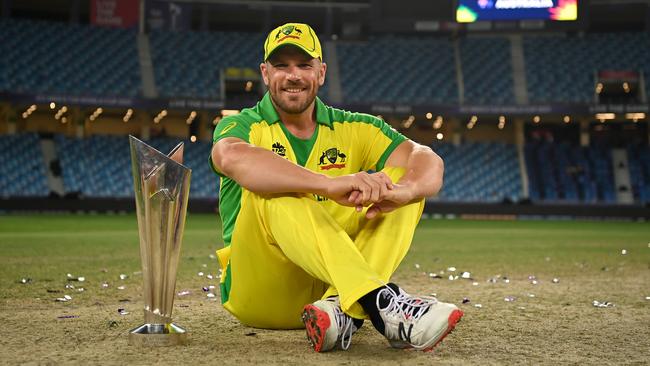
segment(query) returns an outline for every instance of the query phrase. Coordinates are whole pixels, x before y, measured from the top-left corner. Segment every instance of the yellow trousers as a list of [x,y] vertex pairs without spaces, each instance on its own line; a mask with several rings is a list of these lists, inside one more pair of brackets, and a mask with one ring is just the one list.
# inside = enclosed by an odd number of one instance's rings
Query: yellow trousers
[[[362,319],[367,317],[357,300],[369,292],[387,283],[407,252],[424,206],[424,200],[412,203],[371,220],[365,219],[365,211],[360,213],[354,209],[337,205],[335,216],[320,203],[303,195],[284,195],[262,196],[243,190],[241,205],[230,246],[217,251],[223,271],[221,282],[228,283],[228,294],[222,293],[225,308],[246,325],[260,328],[281,329],[303,328],[300,316],[304,305],[333,295],[339,295],[343,311],[352,317]],[[396,182],[403,170],[387,168],[385,172]]]

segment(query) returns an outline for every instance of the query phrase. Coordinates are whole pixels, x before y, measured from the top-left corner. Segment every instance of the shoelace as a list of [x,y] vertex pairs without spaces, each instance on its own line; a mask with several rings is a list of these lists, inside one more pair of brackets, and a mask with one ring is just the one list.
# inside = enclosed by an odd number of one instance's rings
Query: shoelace
[[[391,287],[386,287],[378,292],[376,302],[377,309],[391,313],[396,313],[402,316],[406,320],[412,319],[416,320],[426,313],[431,306],[437,303],[437,299],[430,297],[413,297],[402,291],[398,294]],[[387,306],[382,308],[379,301],[382,296],[388,298],[389,302]]]
[[337,324],[338,329],[340,330],[339,337],[341,341],[341,349],[346,350],[350,347],[352,334],[356,330],[351,317],[347,315],[341,310],[340,305],[335,299],[328,299],[326,300],[335,303],[335,320]]

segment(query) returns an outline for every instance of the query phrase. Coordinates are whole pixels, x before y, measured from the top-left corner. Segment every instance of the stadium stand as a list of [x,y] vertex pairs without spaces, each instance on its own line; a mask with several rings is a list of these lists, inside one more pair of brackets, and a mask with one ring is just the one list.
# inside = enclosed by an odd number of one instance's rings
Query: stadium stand
[[44,159],[40,147],[38,135],[33,133],[13,135],[0,135],[0,174],[0,196],[8,197],[15,196],[40,197],[47,196],[50,191],[47,183]]
[[492,37],[488,38],[465,38],[460,41],[460,48],[463,74],[465,103],[472,104],[514,104],[513,70],[512,72],[509,40],[503,37]]
[[515,146],[501,143],[465,143],[458,146],[446,143],[436,143],[431,147],[443,158],[445,165],[444,186],[439,195],[440,199],[445,201],[486,202],[518,201],[522,196],[521,175]]
[[646,146],[628,146],[628,161],[633,194],[636,203],[650,203],[650,147]]
[[449,104],[458,102],[458,92],[455,75],[453,49],[450,41],[442,38],[400,38],[388,37],[376,37],[368,42],[342,42],[337,45],[337,50],[341,73],[341,79],[344,98],[346,103],[369,102],[406,103],[412,104],[435,103],[445,103]]
[[587,147],[571,146],[565,143],[556,144],[545,142],[533,142],[525,145],[525,155],[530,186],[530,200],[553,202],[616,203],[616,198],[614,186],[610,149],[601,147]]
[[[58,93],[70,95],[140,96],[142,91],[135,31],[32,20],[0,19],[0,26],[0,90],[15,93]],[[342,90],[344,104],[364,103],[455,104],[459,102],[453,43],[446,37],[420,36],[376,36],[367,42],[338,41],[336,45]],[[588,34],[580,36],[528,35],[523,37],[527,88],[530,102],[589,102],[593,100],[594,72],[600,69],[639,70],[650,76],[650,34],[639,33]],[[149,34],[155,78],[160,97],[221,99],[221,70],[232,67],[257,69],[262,56],[264,34],[237,32],[184,32],[154,31]],[[564,144],[531,141],[525,144],[525,160],[530,186],[530,197],[534,202],[616,203],[610,149],[602,147],[581,147]],[[486,202],[517,201],[523,198],[520,169],[516,149],[512,144],[478,143],[435,143],[434,148],[446,161],[445,184],[439,198],[444,201]],[[78,139],[56,134],[54,138],[58,152],[65,192],[88,197],[132,197],[132,183],[128,140],[127,136],[99,135]],[[462,37],[458,39],[466,104],[514,104],[513,75],[509,40],[505,37]],[[24,133],[12,136],[0,136],[0,148],[4,163],[0,168],[0,196],[48,196],[49,190],[38,135]],[[191,192],[192,198],[217,198],[217,180],[207,163],[210,150],[209,142],[186,142],[185,163],[193,170]],[[650,202],[650,149],[646,146],[627,146],[634,200],[637,204]],[[179,140],[173,138],[157,137],[148,142],[163,152],[169,151]],[[327,102],[328,84],[320,92]]]
[[0,19],[0,52],[3,56],[0,60],[0,89],[17,93],[56,93],[72,95],[133,96],[140,95],[142,90],[138,62],[135,31],[41,21]]
[[69,138],[56,134],[55,138],[63,174],[64,186],[67,193],[77,192],[86,197],[128,197],[133,195],[128,138],[121,136],[93,136],[83,139]]
[[[55,139],[63,173],[64,185],[67,193],[79,193],[86,197],[133,197],[133,192],[128,138],[124,136],[117,136],[97,135],[83,139],[69,138],[62,135],[56,135]],[[185,141],[184,164],[192,170],[190,193],[190,198],[216,198],[218,190],[216,177],[210,170],[207,160],[210,149],[210,143]],[[168,152],[180,141],[170,138],[154,138],[148,143],[163,152]]]
[[262,47],[264,35],[256,33],[230,32],[181,32],[155,31],[150,34],[155,77],[159,95],[167,97],[182,97],[221,98],[221,81],[220,72],[227,67],[245,67],[257,70],[263,57]]
[[[630,33],[589,34],[582,36],[551,36],[545,35],[524,37],[524,50],[526,66],[526,79],[528,87],[529,98],[530,102],[592,102],[594,98],[595,83],[594,78],[595,72],[599,70],[633,70],[644,71],[645,75],[650,75],[650,53],[646,52],[650,44],[650,37],[646,32]],[[650,92],[650,83],[646,83],[646,89]]]

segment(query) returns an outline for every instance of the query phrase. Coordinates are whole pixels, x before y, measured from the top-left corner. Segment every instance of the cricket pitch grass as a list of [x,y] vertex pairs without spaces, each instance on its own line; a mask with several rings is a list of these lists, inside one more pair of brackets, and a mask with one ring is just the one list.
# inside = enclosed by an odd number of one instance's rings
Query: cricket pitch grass
[[[436,364],[648,364],[650,359],[650,224],[637,222],[421,220],[409,253],[392,279],[411,293],[436,294],[441,301],[456,303],[466,314],[455,330],[431,353],[391,349],[383,338],[368,323],[354,336],[349,350],[317,354],[309,347],[303,330],[273,331],[244,327],[220,306],[217,277],[220,272],[213,252],[222,246],[219,221],[217,215],[188,215],[177,281],[173,320],[189,332],[189,345],[166,348],[140,348],[128,345],[128,331],[143,323],[142,281],[136,218],[132,215],[50,215],[16,216],[0,216],[0,273],[1,289],[0,320],[4,328],[0,343],[0,364],[219,364],[391,364],[425,365]],[[609,303],[608,307],[596,307],[592,302]],[[85,281],[69,281],[68,273]],[[68,295],[70,301],[55,301]]]

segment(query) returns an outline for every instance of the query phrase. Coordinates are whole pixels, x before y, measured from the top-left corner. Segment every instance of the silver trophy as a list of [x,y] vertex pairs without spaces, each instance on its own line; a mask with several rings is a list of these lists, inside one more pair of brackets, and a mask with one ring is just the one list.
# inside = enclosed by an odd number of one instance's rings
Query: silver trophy
[[172,314],[178,265],[186,215],[190,184],[191,170],[182,164],[184,147],[181,141],[167,156],[131,135],[130,146],[140,244],[140,252],[142,264],[144,299],[144,324],[130,331],[129,344],[151,346],[167,346],[185,344],[188,335],[184,329],[172,323]]

